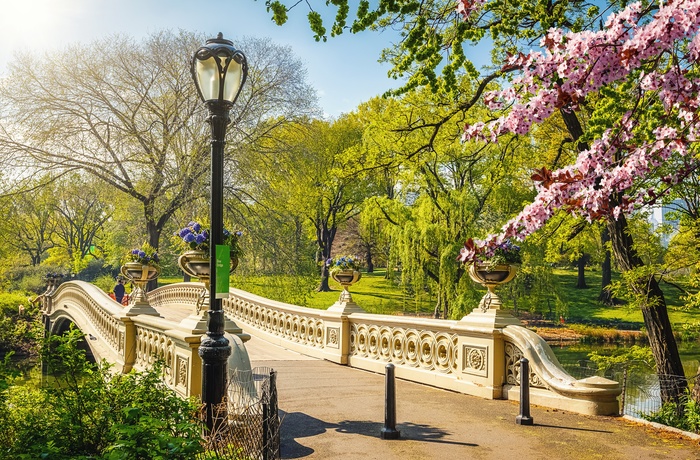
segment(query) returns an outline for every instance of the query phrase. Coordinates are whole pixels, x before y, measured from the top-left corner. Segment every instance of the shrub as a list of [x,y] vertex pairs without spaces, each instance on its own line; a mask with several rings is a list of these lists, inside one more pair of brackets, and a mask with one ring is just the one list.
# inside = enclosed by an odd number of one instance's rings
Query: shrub
[[119,374],[110,372],[108,366],[89,363],[79,345],[83,338],[79,330],[71,329],[66,335],[49,337],[42,345],[42,357],[56,377],[55,385],[49,388],[33,389],[13,385],[0,395],[0,419],[3,423],[3,434],[0,438],[0,451],[12,458],[35,458],[68,459],[93,458],[116,459],[137,458],[192,459],[201,451],[201,426],[196,417],[195,402],[181,399],[163,383],[160,377],[163,369],[161,364],[144,373]]
[[680,404],[673,402],[664,403],[658,411],[646,414],[642,414],[642,418],[686,431],[700,433],[700,404],[696,401],[690,398],[688,392],[685,393],[684,399]]
[[[43,329],[38,317],[38,309],[28,302],[28,297],[21,293],[0,293],[0,356],[10,351],[12,351],[22,354],[33,354],[36,350],[36,344],[38,339],[43,336]],[[19,312],[21,305],[24,311],[21,315]]]

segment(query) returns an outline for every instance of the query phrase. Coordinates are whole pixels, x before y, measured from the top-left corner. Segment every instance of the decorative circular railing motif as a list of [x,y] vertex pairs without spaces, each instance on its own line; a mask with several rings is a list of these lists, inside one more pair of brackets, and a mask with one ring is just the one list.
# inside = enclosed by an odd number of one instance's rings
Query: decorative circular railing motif
[[325,324],[322,319],[284,311],[276,308],[254,303],[248,299],[232,295],[227,299],[223,299],[222,305],[225,313],[233,320],[291,341],[314,347],[323,348]]
[[414,367],[446,373],[454,373],[457,369],[457,335],[444,332],[421,331],[417,329],[352,323],[350,334],[350,354],[379,360],[389,363]]

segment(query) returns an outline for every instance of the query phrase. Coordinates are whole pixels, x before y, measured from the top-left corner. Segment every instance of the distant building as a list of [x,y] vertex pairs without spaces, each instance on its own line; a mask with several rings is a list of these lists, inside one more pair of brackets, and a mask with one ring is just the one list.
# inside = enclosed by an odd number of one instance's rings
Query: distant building
[[679,227],[679,223],[678,219],[673,219],[668,214],[684,207],[685,203],[682,199],[677,199],[672,202],[667,204],[659,205],[650,208],[650,213],[648,220],[652,225],[652,230],[657,231],[662,226],[666,226],[670,227],[670,231],[664,232],[661,236],[661,244],[665,247],[667,247],[671,239],[678,231]]

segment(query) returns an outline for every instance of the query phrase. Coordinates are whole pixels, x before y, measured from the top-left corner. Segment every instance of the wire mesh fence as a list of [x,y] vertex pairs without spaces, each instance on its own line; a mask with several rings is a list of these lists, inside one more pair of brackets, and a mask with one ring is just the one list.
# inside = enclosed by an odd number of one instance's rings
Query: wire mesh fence
[[[575,362],[560,363],[565,370],[574,378],[579,379],[595,376],[601,376],[619,382],[622,388],[622,393],[620,399],[620,414],[640,418],[644,418],[660,410],[662,406],[662,388],[669,388],[674,385],[678,385],[681,380],[685,382],[690,390],[695,384],[696,376],[689,377],[681,376],[660,376],[651,369],[639,362],[631,361],[603,369],[598,368],[594,362],[589,360],[580,360]],[[697,364],[689,363],[688,371],[698,369]]]
[[280,420],[278,414],[278,404],[276,382],[276,373],[272,368],[258,367],[249,371],[233,370],[229,373],[227,399],[218,410],[220,417],[215,429],[206,437],[205,451],[197,460],[224,459],[257,460],[271,460],[280,458]]

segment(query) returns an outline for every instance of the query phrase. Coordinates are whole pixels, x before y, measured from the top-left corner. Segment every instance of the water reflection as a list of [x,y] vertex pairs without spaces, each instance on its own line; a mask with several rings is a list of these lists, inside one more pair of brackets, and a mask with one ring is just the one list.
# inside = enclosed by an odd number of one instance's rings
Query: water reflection
[[[566,371],[575,378],[580,379],[596,375],[602,376],[623,383],[624,394],[621,398],[622,413],[636,417],[656,411],[661,407],[660,388],[659,378],[653,369],[642,366],[637,366],[625,372],[625,366],[617,366],[605,372],[599,370],[589,358],[590,353],[608,354],[616,350],[632,346],[623,344],[588,344],[579,343],[569,345],[559,346],[550,344],[551,348]],[[680,342],[678,346],[686,378],[694,377],[698,371],[700,363],[700,343],[694,342]]]

